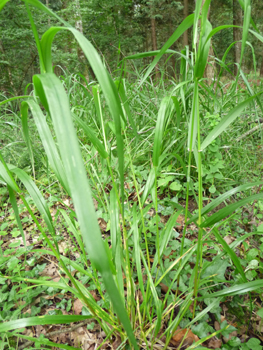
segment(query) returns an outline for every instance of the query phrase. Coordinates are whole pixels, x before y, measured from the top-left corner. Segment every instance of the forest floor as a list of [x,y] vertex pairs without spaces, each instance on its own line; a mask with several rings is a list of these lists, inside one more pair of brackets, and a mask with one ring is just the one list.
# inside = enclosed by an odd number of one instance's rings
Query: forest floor
[[[248,294],[225,298],[218,306],[216,313],[221,319],[221,324],[213,312],[206,315],[206,320],[195,325],[193,331],[186,332],[182,323],[173,336],[167,349],[177,349],[183,339],[182,349],[188,348],[193,342],[220,330],[224,325],[229,328],[217,336],[212,336],[201,345],[209,349],[262,349],[263,342],[262,299],[262,293],[251,292],[251,301]],[[26,243],[30,250],[26,255],[19,256],[19,250],[23,245],[22,239],[17,237],[19,233],[16,224],[11,204],[2,196],[0,212],[0,226],[2,238],[1,245],[2,252],[1,263],[1,273],[6,276],[17,276],[29,278],[45,278],[50,281],[57,282],[67,277],[62,275],[56,258],[48,254],[46,245],[36,226],[20,199],[18,202],[23,229],[26,235]],[[0,314],[3,319],[16,317],[18,311],[24,317],[39,315],[85,315],[88,311],[79,299],[75,299],[71,293],[40,285],[35,288],[31,288],[20,282],[12,282],[8,279],[0,278],[0,298],[2,303]],[[116,350],[122,343],[121,338],[106,339],[106,334],[95,319],[89,319],[85,321],[68,325],[39,325],[22,330],[21,335],[39,338],[39,345],[44,343],[44,337],[55,343],[65,344],[87,350],[94,350],[99,348]],[[45,192],[46,197],[52,217],[56,223],[58,239],[58,245],[60,253],[74,261],[78,260],[79,256],[76,250],[76,241],[68,230],[63,226],[60,211],[64,210],[69,212],[73,207],[71,200],[68,196]],[[249,237],[236,246],[235,251],[238,256],[248,263],[247,278],[263,278],[263,272],[254,261],[262,261],[263,238],[259,240]],[[239,212],[234,219],[235,230],[231,234],[231,227],[224,239],[229,245],[236,241],[241,236],[256,230],[262,230],[263,224],[252,204]],[[173,229],[176,239],[168,248],[163,257],[163,264],[176,258],[176,250],[181,243],[182,233],[184,226],[184,214],[178,216],[177,222]],[[167,192],[159,196],[160,203],[160,220],[165,225],[170,217],[171,207],[165,206],[164,202]],[[98,201],[94,199],[95,208],[98,214],[98,222],[104,239],[109,237],[108,223],[103,217],[99,217],[101,212]],[[218,252],[209,238],[204,245],[204,260],[211,261]],[[219,275],[223,273],[226,281],[235,278],[235,273],[233,268],[227,260],[225,266],[217,267]],[[187,229],[186,240],[187,244],[194,243],[197,239],[198,231],[196,225],[191,223]],[[16,349],[32,349],[33,341],[9,339],[10,344]],[[161,336],[167,324],[164,319],[160,333],[160,337],[153,346],[155,350],[163,347],[165,343],[165,336]],[[158,294],[161,301],[168,292],[175,294],[175,290],[168,291],[168,286],[161,282]],[[103,303],[99,294],[92,284],[85,285],[98,303]],[[190,198],[189,211],[194,213],[197,207],[194,198]],[[147,213],[150,222],[156,211],[151,207]],[[202,302],[198,302],[199,312],[207,306]],[[191,264],[186,274],[189,276],[195,264]],[[131,190],[130,197],[131,201],[136,200],[135,195]],[[78,272],[72,267],[71,272],[73,276]],[[180,204],[185,205],[185,201],[181,199]],[[140,347],[146,348],[144,341]],[[38,217],[39,213],[35,210],[34,214]],[[252,300],[252,311],[249,306]]]

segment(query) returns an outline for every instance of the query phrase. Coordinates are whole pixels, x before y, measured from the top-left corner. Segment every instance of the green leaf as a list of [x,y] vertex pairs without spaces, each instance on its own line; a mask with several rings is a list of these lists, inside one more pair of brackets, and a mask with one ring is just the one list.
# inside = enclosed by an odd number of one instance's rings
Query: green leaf
[[262,319],[263,317],[263,308],[261,308],[261,309],[257,311],[257,313]]
[[170,176],[172,175],[168,176],[163,177],[165,178],[160,178],[158,181],[157,186],[160,187],[166,187],[170,181],[172,181],[174,178],[174,176]]
[[211,187],[210,185],[209,192],[213,194],[214,193],[216,192],[216,188],[213,184]]
[[171,190],[176,191],[180,191],[182,188],[182,186],[179,182],[175,181],[176,182],[172,182],[169,187],[170,187]]

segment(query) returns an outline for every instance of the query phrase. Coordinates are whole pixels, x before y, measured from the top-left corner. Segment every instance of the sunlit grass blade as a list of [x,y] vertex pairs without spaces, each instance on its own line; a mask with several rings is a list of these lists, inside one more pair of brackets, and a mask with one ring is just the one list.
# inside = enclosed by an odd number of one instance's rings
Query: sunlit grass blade
[[136,349],[137,347],[136,341],[125,309],[120,297],[119,292],[114,282],[106,250],[101,235],[97,220],[90,189],[79,147],[78,141],[71,116],[70,108],[66,93],[59,79],[53,74],[46,74],[42,75],[38,75],[33,78],[36,93],[40,95],[40,100],[44,96],[49,105],[49,109],[53,123],[63,163],[67,176],[73,202],[79,222],[82,235],[90,259],[96,268],[101,274],[108,292],[114,308],[127,333],[131,342]]

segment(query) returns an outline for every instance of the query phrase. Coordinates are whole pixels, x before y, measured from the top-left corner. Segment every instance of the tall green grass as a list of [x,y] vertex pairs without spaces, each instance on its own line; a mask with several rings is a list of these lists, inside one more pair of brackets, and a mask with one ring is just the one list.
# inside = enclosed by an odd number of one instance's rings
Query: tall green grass
[[[208,56],[210,41],[216,32],[233,27],[226,25],[213,29],[207,17],[210,0],[206,1],[201,9],[202,0],[197,0],[194,14],[187,17],[158,52],[140,54],[127,57],[126,61],[150,56],[156,56],[137,85],[127,88],[129,84],[121,75],[115,82],[103,65],[100,57],[92,45],[85,37],[37,0],[24,0],[39,54],[40,74],[33,76],[34,96],[22,96],[21,121],[25,140],[33,169],[34,165],[34,152],[29,127],[28,112],[32,115],[50,167],[66,193],[71,196],[81,233],[76,229],[66,211],[61,211],[66,224],[76,238],[83,265],[74,263],[59,252],[53,219],[43,195],[32,178],[21,169],[8,163],[0,156],[0,177],[8,188],[18,225],[25,240],[14,195],[20,197],[46,241],[48,248],[40,252],[56,257],[60,267],[69,279],[70,283],[28,279],[28,283],[35,285],[39,284],[69,291],[89,309],[90,316],[45,316],[24,318],[0,324],[1,333],[28,326],[40,324],[61,324],[94,317],[110,339],[114,335],[120,336],[124,346],[128,340],[132,348],[146,347],[152,349],[162,336],[166,335],[165,349],[182,319],[194,302],[192,318],[185,327],[189,328],[215,306],[223,296],[241,294],[263,287],[263,281],[248,282],[241,265],[234,251],[234,244],[227,246],[218,229],[220,223],[241,206],[263,197],[263,193],[253,194],[208,216],[218,205],[240,191],[248,190],[262,182],[249,183],[232,189],[214,199],[207,205],[203,207],[203,170],[204,152],[247,108],[255,107],[254,100],[260,103],[259,96],[250,89],[245,99],[227,102],[231,107],[216,126],[205,136],[202,131],[203,120],[199,110],[207,105],[217,106],[219,112],[227,109],[222,107],[217,91],[221,88],[219,81],[213,89],[208,86],[203,78]],[[65,79],[60,80],[53,72],[51,49],[56,33],[69,30],[85,54],[97,78],[97,85],[92,87],[93,102],[92,121],[87,124],[85,99],[89,96],[84,85],[75,87],[81,91],[81,105],[76,106],[74,96]],[[223,254],[228,254],[240,275],[240,281],[231,287],[214,292],[206,278],[202,274],[208,266],[203,264],[203,249],[204,239],[212,234],[223,247]],[[158,181],[167,164],[180,163],[182,177],[186,178],[186,208],[176,203],[174,212],[164,227],[159,229],[158,203]],[[167,91],[161,83],[157,88],[149,77],[153,69],[165,52],[174,54],[169,48],[190,26],[193,26],[193,49],[191,54],[188,47],[180,53],[181,65],[181,80]],[[167,267],[163,262],[163,255],[168,244],[173,238],[173,228],[178,217],[184,212],[185,222],[179,257]],[[110,250],[107,240],[102,239],[93,203],[90,181],[96,186],[98,199],[107,211],[110,218]],[[94,282],[102,299],[106,297],[100,286],[103,280],[111,306],[106,310],[99,306],[88,289],[70,273],[69,266],[86,275]],[[64,26],[50,28],[40,39],[29,6],[34,6],[59,20]],[[128,168],[138,200],[129,211],[126,202],[125,179]],[[150,246],[147,227],[147,213],[153,205],[155,209],[156,235],[154,250]],[[145,186],[141,189],[133,160],[141,154],[140,164],[151,166]],[[250,1],[244,1],[244,20],[241,61],[246,47],[250,21]],[[43,218],[48,230],[48,235],[33,212],[21,189],[20,182],[25,187]],[[187,290],[181,291],[181,274],[190,261],[196,264]],[[198,239],[187,249],[185,245],[187,225],[193,221],[198,227]],[[97,157],[84,153],[76,132],[76,127],[88,140]],[[198,205],[198,214],[190,215],[188,206],[190,194],[194,194]],[[112,188],[108,199],[100,172],[104,172],[111,180]],[[169,281],[168,290],[163,301],[159,298],[157,291],[162,281]],[[200,314],[196,309],[198,300],[215,298]],[[263,39],[259,33],[251,31],[259,40]],[[193,176],[197,176],[197,191],[193,180]],[[224,59],[220,63],[222,71],[225,67]],[[0,1],[1,9],[8,1]],[[150,194],[153,204],[146,202]],[[235,90],[239,79],[237,75],[234,85]],[[13,281],[24,280],[16,276]],[[175,296],[169,293],[176,288]],[[125,75],[126,64],[121,71]],[[200,39],[198,44],[199,24],[200,28]],[[87,162],[87,168],[84,164],[83,157]],[[50,117],[52,121],[52,127],[48,121]],[[222,255],[217,257],[219,263]]]

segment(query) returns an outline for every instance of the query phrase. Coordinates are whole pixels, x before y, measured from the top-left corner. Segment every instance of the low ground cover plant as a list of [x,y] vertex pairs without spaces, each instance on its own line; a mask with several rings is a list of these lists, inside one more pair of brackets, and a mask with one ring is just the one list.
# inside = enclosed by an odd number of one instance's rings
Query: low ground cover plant
[[[116,80],[111,77],[93,46],[80,32],[70,26],[37,0],[24,0],[39,54],[40,74],[33,76],[33,90],[31,95],[2,100],[0,107],[5,111],[1,120],[7,140],[11,128],[17,130],[21,121],[24,143],[19,145],[28,156],[25,160],[18,148],[5,147],[0,152],[1,200],[1,234],[0,281],[2,306],[0,310],[2,349],[17,348],[22,339],[36,347],[87,348],[90,340],[86,332],[74,335],[74,342],[68,335],[56,342],[59,332],[47,334],[44,325],[60,325],[78,322],[93,334],[100,333],[99,347],[148,348],[250,349],[262,348],[258,335],[262,328],[260,303],[262,291],[262,205],[263,201],[261,167],[255,167],[252,177],[236,159],[245,155],[241,146],[231,147],[238,127],[241,143],[247,130],[245,114],[253,111],[252,126],[256,123],[262,110],[260,89],[251,85],[240,68],[249,30],[263,43],[263,39],[250,19],[250,1],[244,1],[244,23],[239,73],[226,94],[219,76],[214,85],[207,84],[204,78],[211,38],[219,31],[232,27],[226,25],[213,29],[207,18],[210,1],[197,0],[194,14],[187,17],[161,49],[149,54],[155,57],[145,72],[134,83],[125,79],[125,62],[150,56],[146,53],[126,57]],[[97,78],[97,83],[83,85],[83,77],[66,75],[58,78],[52,70],[52,44],[56,34],[68,30],[83,50]],[[160,59],[177,39],[190,27],[193,27],[193,51],[183,50],[179,56],[181,63],[181,80],[177,84],[164,81],[154,84],[152,71]],[[35,7],[60,21],[63,27],[52,27],[39,38],[29,6]],[[7,123],[8,107],[12,100],[21,100],[20,113]],[[237,93],[239,75],[245,84],[245,93]],[[222,309],[237,316],[232,321],[225,318]],[[253,139],[246,147],[254,149],[258,141]],[[254,181],[241,181],[243,172]],[[29,326],[36,326],[36,337],[30,330]],[[248,155],[243,161],[252,166]],[[1,0],[0,9],[8,2]],[[73,332],[75,328],[71,326],[66,332]],[[220,63],[223,71],[225,57]],[[232,128],[230,137],[226,131]],[[247,322],[239,323],[243,317]]]

